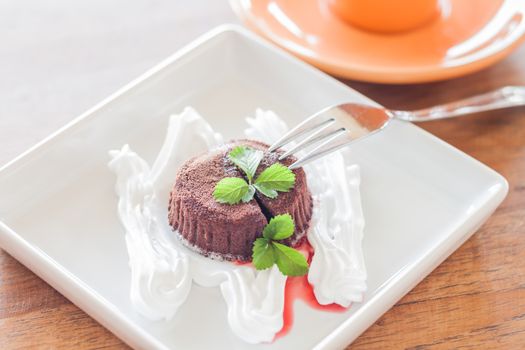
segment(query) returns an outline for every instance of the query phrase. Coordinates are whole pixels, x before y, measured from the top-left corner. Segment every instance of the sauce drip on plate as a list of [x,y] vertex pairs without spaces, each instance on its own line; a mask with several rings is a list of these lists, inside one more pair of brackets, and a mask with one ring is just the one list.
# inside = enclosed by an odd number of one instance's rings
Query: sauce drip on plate
[[[319,304],[315,296],[312,285],[308,283],[307,275],[304,276],[294,277],[288,277],[285,289],[285,298],[283,316],[283,327],[275,336],[274,341],[279,338],[287,334],[291,330],[293,323],[293,306],[296,300],[301,300],[310,307],[319,310],[334,312],[343,312],[348,309],[337,304],[333,304],[323,305]],[[306,239],[305,242],[300,246],[295,249],[297,249],[307,256],[308,263],[310,263],[314,253],[313,249]]]

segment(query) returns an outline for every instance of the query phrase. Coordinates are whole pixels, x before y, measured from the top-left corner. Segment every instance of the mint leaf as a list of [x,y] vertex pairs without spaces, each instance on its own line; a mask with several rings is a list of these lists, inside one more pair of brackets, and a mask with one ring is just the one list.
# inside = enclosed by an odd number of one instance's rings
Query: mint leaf
[[295,227],[294,222],[290,214],[284,214],[273,217],[263,230],[263,237],[258,238],[254,243],[252,251],[252,260],[253,264],[257,270],[261,270],[266,269],[276,264],[281,273],[286,276],[300,276],[305,275],[308,271],[308,264],[305,258],[299,251],[287,246],[276,242],[275,240],[284,239],[289,237],[293,234]]
[[235,204],[240,202],[245,197],[249,190],[249,186],[244,179],[240,178],[232,177],[228,177],[220,180],[216,185],[213,194],[216,201],[220,203]]
[[274,249],[271,242],[264,238],[258,238],[254,243],[253,249],[252,260],[253,264],[257,270],[263,270],[271,267],[275,262],[275,258]]
[[228,154],[228,158],[238,167],[245,173],[250,183],[255,173],[258,166],[264,155],[263,151],[257,150],[250,147],[241,145],[236,147]]
[[246,203],[253,199],[256,190],[255,187],[253,185],[249,185],[248,190],[245,195],[241,198],[242,202]]
[[228,159],[244,172],[248,180],[247,186],[246,190],[244,184],[236,183],[239,188],[231,188],[232,183],[221,184],[221,186],[229,185],[231,187],[218,189],[220,184],[218,183],[214,192],[214,197],[218,202],[223,203],[236,204],[241,200],[246,203],[253,199],[256,190],[260,192],[265,196],[273,199],[278,196],[278,191],[285,192],[289,191],[295,185],[295,174],[285,166],[279,163],[274,164],[262,171],[255,181],[256,182],[252,182],[253,178],[260,163],[264,156],[264,152],[241,144],[228,153]]
[[275,260],[277,265],[279,269],[284,275],[291,276],[300,276],[305,275],[308,271],[308,264],[304,256],[298,251],[294,249],[284,245],[276,242],[272,242],[274,249]]
[[278,194],[276,190],[270,189],[263,185],[259,184],[254,184],[253,186],[260,192],[267,197],[271,198],[272,199],[276,198]]
[[276,163],[265,169],[255,180],[254,186],[262,193],[266,196],[270,198],[275,198],[277,195],[277,191],[283,192],[287,192],[294,186],[295,182],[295,174],[289,169],[285,166],[279,163]]
[[267,239],[280,240],[285,239],[289,237],[293,234],[295,227],[294,222],[290,214],[284,214],[273,217],[265,227],[263,231],[263,236]]

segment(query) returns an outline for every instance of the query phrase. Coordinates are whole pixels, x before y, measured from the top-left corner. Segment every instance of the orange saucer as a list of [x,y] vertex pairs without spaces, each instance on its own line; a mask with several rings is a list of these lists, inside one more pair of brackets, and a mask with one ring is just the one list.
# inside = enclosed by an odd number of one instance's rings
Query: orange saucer
[[331,74],[346,78],[379,83],[412,83],[442,80],[467,74],[489,66],[509,54],[525,37],[525,0],[446,0],[441,2],[441,14],[430,22],[416,29],[400,33],[384,34],[363,30],[346,23],[330,11],[324,0],[230,0],[235,11],[249,27],[297,56]]

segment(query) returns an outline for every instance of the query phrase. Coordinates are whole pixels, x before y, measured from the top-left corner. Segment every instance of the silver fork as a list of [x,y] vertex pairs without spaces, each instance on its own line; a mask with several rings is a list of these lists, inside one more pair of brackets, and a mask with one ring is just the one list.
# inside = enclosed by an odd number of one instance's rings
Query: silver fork
[[270,147],[271,152],[292,142],[298,141],[295,145],[280,156],[280,160],[305,149],[306,154],[288,167],[292,169],[303,166],[311,161],[326,155],[352,143],[363,139],[385,128],[392,119],[397,119],[412,122],[425,121],[455,117],[485,111],[525,105],[525,86],[508,86],[490,92],[474,96],[449,103],[415,111],[408,111],[390,110],[385,108],[353,103],[340,104],[326,108],[308,118],[295,127]]

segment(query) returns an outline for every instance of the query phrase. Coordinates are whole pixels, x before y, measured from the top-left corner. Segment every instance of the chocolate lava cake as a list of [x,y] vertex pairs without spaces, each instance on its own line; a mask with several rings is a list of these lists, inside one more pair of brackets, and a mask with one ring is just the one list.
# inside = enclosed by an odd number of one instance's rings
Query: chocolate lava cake
[[[209,152],[195,157],[187,161],[178,172],[175,184],[170,195],[169,208],[169,222],[184,244],[203,255],[221,259],[247,261],[251,260],[253,243],[262,233],[264,227],[273,216],[288,213],[293,217],[296,229],[293,235],[282,243],[294,247],[301,243],[308,229],[312,213],[312,198],[307,185],[305,173],[302,168],[293,169],[296,177],[294,187],[288,192],[282,192],[274,199],[266,197],[257,191],[254,199],[246,203],[241,202],[233,205],[218,203],[213,196],[214,187],[224,177],[244,177],[242,172],[228,159],[227,155],[235,146],[243,145],[264,151],[264,156],[256,172],[256,176],[269,166],[278,161],[279,151],[271,153],[267,152],[269,146],[261,142],[249,140],[237,140],[224,145]],[[279,162],[285,165],[293,163],[296,159],[291,156]]]

